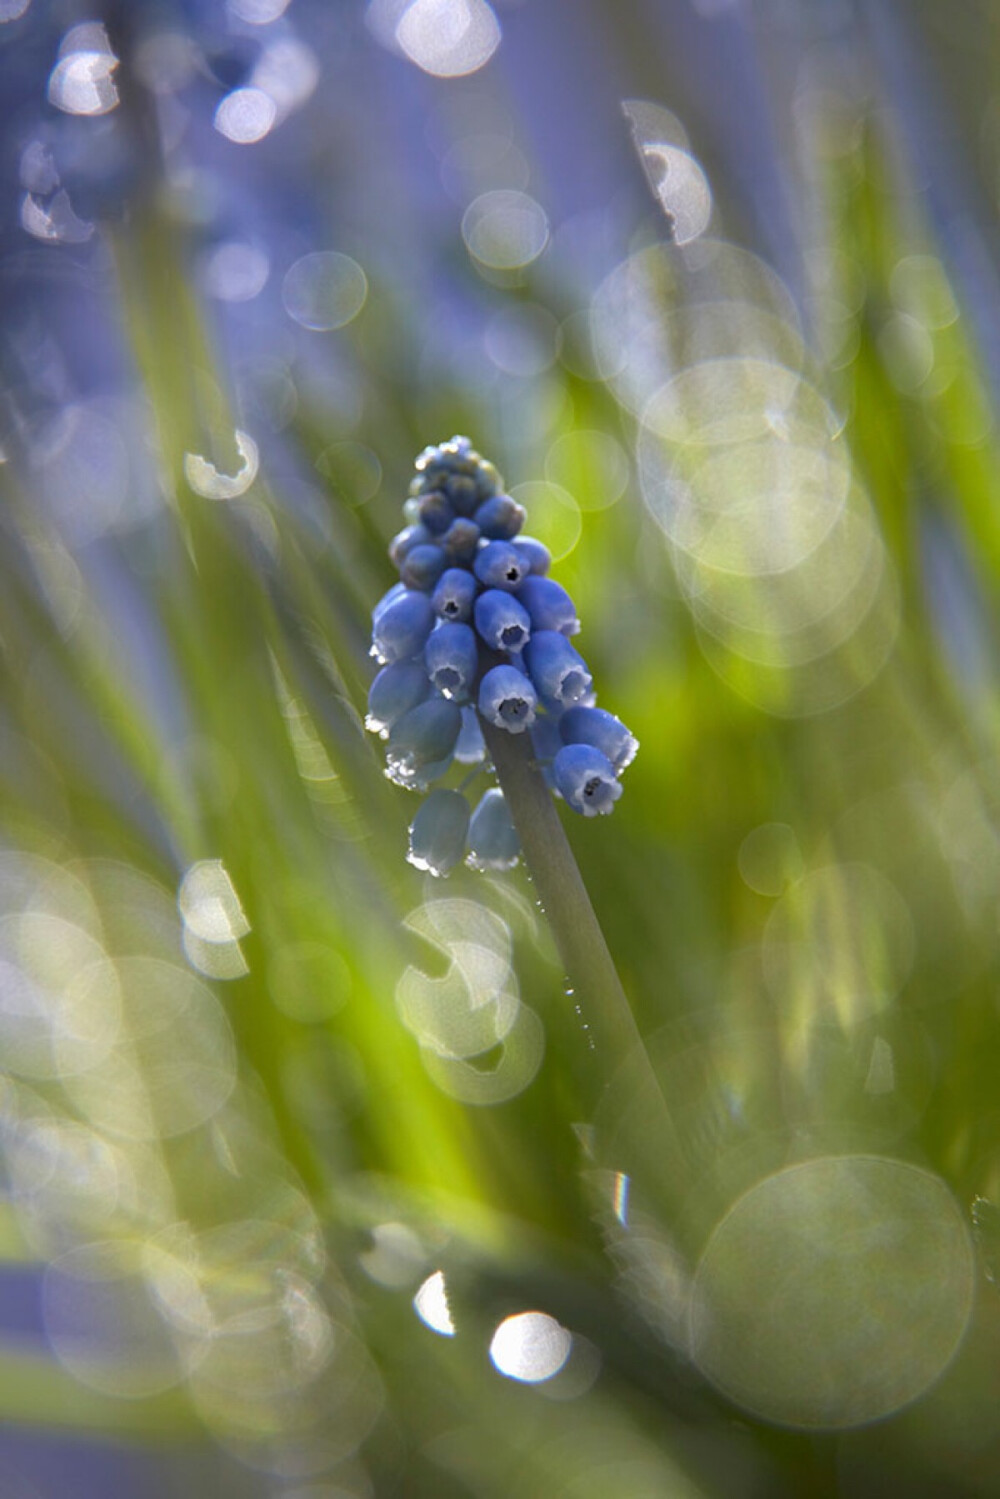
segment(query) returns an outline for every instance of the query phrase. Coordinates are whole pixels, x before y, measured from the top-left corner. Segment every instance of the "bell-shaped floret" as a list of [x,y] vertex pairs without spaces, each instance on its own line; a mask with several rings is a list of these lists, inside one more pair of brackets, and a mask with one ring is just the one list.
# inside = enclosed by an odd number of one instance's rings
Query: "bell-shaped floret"
[[454,702],[441,697],[432,697],[412,709],[395,723],[390,732],[386,753],[387,775],[398,784],[411,787],[425,784],[430,767],[446,766],[452,755],[461,727],[461,711]]
[[502,791],[498,788],[491,788],[485,793],[472,814],[468,832],[469,854],[466,862],[474,869],[509,869],[516,864],[520,851],[520,844]]
[[472,445],[467,437],[457,436],[445,442],[425,447],[415,461],[415,467],[419,476],[424,480],[425,488],[436,487],[426,481],[441,478],[446,478],[453,474],[471,469]]
[[456,565],[467,566],[471,564],[477,552],[481,538],[478,526],[468,517],[458,517],[439,539],[447,560],[449,567]]
[[514,544],[506,541],[489,541],[477,554],[474,563],[474,572],[485,587],[512,591],[519,587],[530,568],[525,557],[518,552]]
[[454,763],[453,752],[439,761],[434,761],[422,766],[409,777],[401,777],[388,767],[385,772],[388,778],[405,789],[421,793],[426,792],[431,785],[446,775]]
[[498,493],[503,487],[503,481],[497,469],[491,462],[480,457],[475,469],[474,477],[478,499],[482,502]]
[[423,495],[419,502],[419,518],[426,530],[436,538],[441,534],[447,531],[455,518],[451,503],[442,491],[432,490]]
[[473,604],[480,587],[473,575],[462,568],[448,568],[441,576],[432,595],[431,603],[435,611],[441,618],[454,622],[467,622],[472,616]]
[[388,550],[390,560],[397,569],[401,568],[407,557],[416,547],[430,544],[433,540],[431,533],[427,527],[420,523],[407,526],[392,538]]
[[384,600],[373,613],[373,631],[371,653],[381,664],[410,659],[421,652],[435,622],[435,616],[429,597],[421,592],[399,587],[399,591],[391,590]]
[[512,544],[527,565],[527,569],[533,574],[540,575],[547,573],[551,564],[551,555],[548,548],[536,538],[520,534]]
[[536,759],[541,762],[551,762],[563,746],[563,741],[560,734],[558,718],[544,712],[540,712],[531,730],[531,736]]
[[552,764],[563,744],[559,731],[558,719],[541,710],[530,731],[534,756],[548,788],[558,794],[552,771]]
[[371,615],[373,628],[388,607],[407,592],[406,588],[401,582],[397,582],[389,588],[385,594],[377,601],[372,610]]
[[589,744],[604,754],[619,775],[634,759],[639,747],[638,741],[623,723],[612,714],[600,708],[576,705],[568,709],[559,720],[560,735],[565,744]]
[[480,503],[475,480],[471,475],[459,473],[449,477],[443,487],[456,515],[467,517],[472,515]]
[[585,698],[590,690],[592,678],[586,663],[565,636],[555,631],[547,630],[534,633],[525,649],[524,659],[533,682],[543,700],[557,708],[567,707]]
[[441,547],[434,544],[416,545],[406,556],[400,568],[401,579],[406,586],[413,589],[428,590],[433,588],[445,569],[447,560]]
[[486,748],[476,709],[471,705],[462,707],[462,725],[454,751],[454,759],[461,764],[477,764],[483,761],[486,755]]
[[464,471],[466,467],[471,467],[477,457],[469,437],[461,434],[455,434],[449,439],[439,445],[439,452],[443,460],[447,462],[455,471]]
[[495,650],[516,653],[522,650],[530,638],[531,628],[529,615],[521,603],[512,595],[497,589],[489,589],[476,598],[474,610],[475,627],[481,638]]
[[531,681],[515,667],[505,664],[494,667],[485,674],[480,685],[478,700],[479,712],[487,721],[512,733],[521,733],[534,722],[537,704],[537,696]]
[[445,696],[453,699],[464,700],[468,698],[478,671],[479,644],[475,633],[469,625],[462,623],[441,623],[431,634],[426,643],[424,657],[428,675],[434,687]]
[[441,466],[441,458],[440,449],[437,444],[428,444],[416,457],[414,466],[419,476],[424,474],[434,466]]
[[438,877],[447,875],[463,857],[470,820],[469,806],[464,796],[455,790],[437,789],[428,796],[419,809],[409,829],[409,847],[407,858],[414,867]]
[[614,768],[606,756],[592,745],[580,743],[563,746],[553,761],[553,774],[557,788],[570,807],[586,817],[610,813],[623,788],[616,776]]
[[430,695],[431,688],[424,665],[418,661],[398,661],[383,667],[372,682],[368,696],[368,712],[365,722],[366,729],[385,737],[398,720]]
[[533,631],[554,630],[568,637],[577,633],[580,627],[575,605],[569,593],[560,585],[550,578],[530,575],[523,582],[517,593],[517,598],[526,608],[530,617]]
[[488,499],[477,508],[473,517],[483,536],[489,539],[512,540],[522,528],[526,517],[525,509],[509,496],[497,494]]

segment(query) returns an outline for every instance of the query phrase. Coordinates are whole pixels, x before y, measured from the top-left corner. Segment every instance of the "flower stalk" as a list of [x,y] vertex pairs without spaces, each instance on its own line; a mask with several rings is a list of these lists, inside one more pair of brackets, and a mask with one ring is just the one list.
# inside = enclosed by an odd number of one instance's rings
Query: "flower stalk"
[[587,1027],[604,1079],[614,1067],[641,1049],[641,1038],[615,965],[557,811],[527,736],[514,736],[486,722],[482,731],[520,841],[523,857],[550,926],[556,946],[579,1008],[583,1025]]
[[[502,489],[500,474],[462,436],[421,452],[404,514],[408,523],[389,545],[400,578],[373,610],[372,654],[382,667],[369,693],[368,727],[386,738],[387,776],[426,797],[410,826],[409,862],[439,878],[447,875],[463,858],[475,869],[508,869],[523,855],[554,936],[594,1064],[587,1090],[591,1095],[625,1059],[645,1057],[638,1029],[555,806],[553,793],[585,819],[610,813],[622,793],[621,774],[637,752],[637,740],[615,716],[596,706],[596,689],[586,660],[569,640],[582,628],[569,592],[547,575],[551,559],[543,543],[521,533],[526,511]],[[468,774],[457,785],[452,768],[488,758],[499,782],[471,809],[464,795]]]

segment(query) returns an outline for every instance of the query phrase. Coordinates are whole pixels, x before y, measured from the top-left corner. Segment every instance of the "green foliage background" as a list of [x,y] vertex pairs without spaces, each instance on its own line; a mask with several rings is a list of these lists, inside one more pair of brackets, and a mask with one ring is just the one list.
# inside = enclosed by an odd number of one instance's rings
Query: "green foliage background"
[[[222,861],[244,916],[234,974],[208,975],[235,1037],[235,1092],[194,1134],[110,1138],[139,1184],[99,1212],[59,1174],[4,1210],[1,1249],[10,1263],[39,1262],[100,1239],[129,1285],[189,1274],[219,1327],[268,1301],[275,1274],[300,1274],[324,1354],[291,1353],[287,1378],[264,1379],[287,1334],[249,1317],[225,1377],[201,1379],[173,1320],[177,1372],[130,1400],[126,1372],[167,1357],[126,1333],[106,1353],[112,1373],[78,1380],[52,1360],[10,1346],[0,1356],[0,1411],[8,1420],[170,1448],[215,1438],[247,1461],[247,1493],[267,1472],[332,1493],[529,1495],[991,1493],[999,1464],[993,1202],[1000,1200],[998,1140],[996,632],[996,429],[970,311],[951,287],[883,121],[874,114],[846,135],[833,118],[813,177],[830,265],[837,326],[809,376],[845,419],[843,434],[898,584],[899,626],[889,658],[826,713],[783,712],[770,677],[734,652],[713,668],[633,468],[623,497],[608,508],[576,433],[608,433],[632,454],[636,424],[570,343],[545,378],[556,421],[509,462],[503,415],[460,384],[421,379],[416,316],[373,268],[366,307],[336,338],[364,397],[348,438],[304,382],[290,439],[325,501],[321,516],[303,518],[267,467],[241,499],[212,503],[188,486],[182,456],[198,452],[235,471],[229,375],[190,272],[190,244],[153,185],[124,222],[105,226],[121,329],[150,418],[164,509],[113,545],[156,625],[157,677],[34,501],[30,467],[0,467],[6,537],[2,557],[4,879],[17,913],[70,909],[116,963],[137,950],[187,968],[173,902],[184,872],[198,861]],[[436,889],[404,863],[409,798],[383,779],[378,744],[363,734],[369,607],[393,580],[385,554],[417,450],[464,430],[515,485],[545,477],[546,453],[560,437],[582,517],[580,540],[554,573],[576,597],[601,698],[635,730],[643,747],[612,820],[563,820],[653,1058],[718,1047],[728,1056],[704,1083],[666,1097],[691,1182],[680,1182],[665,1146],[663,1199],[643,1202],[666,1233],[698,1237],[752,1181],[793,1160],[849,1150],[891,1155],[941,1175],[976,1237],[976,1305],[957,1360],[915,1407],[839,1436],[786,1431],[734,1409],[673,1348],[607,1223],[607,1101],[594,1138],[594,1100],[608,1080],[583,1031],[525,871],[490,879],[462,870]],[[539,1072],[507,1102],[481,1108],[449,1095],[398,1014],[396,990],[408,965],[438,976],[447,964],[404,923],[423,902],[446,897],[481,904],[510,927],[517,988],[545,1027]],[[500,1377],[486,1353],[499,1319],[535,1307],[572,1329],[583,1361],[562,1398]],[[855,1008],[860,989],[878,990],[892,919],[835,875],[818,916],[803,892],[814,872],[863,866],[889,881],[912,927],[912,960],[872,1007]],[[90,1131],[93,1123],[59,1069],[28,1087],[14,1062],[6,1111]],[[909,304],[906,327],[935,376],[917,379],[912,349],[893,343],[900,260],[926,256],[931,288],[957,310],[945,320]],[[444,1269],[457,1335],[437,1338],[410,1306],[418,1283]],[[541,263],[490,293],[569,316]],[[947,553],[975,638],[971,650],[933,583],[934,549]],[[898,1088],[889,1100],[865,1090],[877,1034],[893,1042]],[[274,1232],[212,1258],[206,1237],[232,1223],[270,1223]],[[766,967],[781,929],[798,943],[779,997]],[[719,1123],[720,1072],[746,1110],[739,1126]],[[767,1138],[772,1153],[727,1176],[732,1149]],[[174,1206],[141,1190],[149,1155]],[[377,454],[383,482],[371,496],[363,452]],[[663,233],[654,206],[636,248]],[[315,1241],[300,1272],[291,1245]],[[134,1063],[156,1071],[155,1042]]]

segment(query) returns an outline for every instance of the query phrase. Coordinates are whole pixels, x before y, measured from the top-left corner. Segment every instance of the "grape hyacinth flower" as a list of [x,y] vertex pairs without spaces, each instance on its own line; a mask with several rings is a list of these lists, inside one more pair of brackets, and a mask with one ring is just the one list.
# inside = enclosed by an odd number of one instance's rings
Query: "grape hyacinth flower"
[[513,665],[500,665],[490,669],[483,677],[479,692],[478,707],[481,718],[513,734],[522,732],[534,722],[536,716],[537,696],[531,680]]
[[467,623],[443,623],[431,633],[427,641],[424,656],[427,674],[432,686],[446,697],[461,700],[468,699],[478,671],[478,644],[474,630]]
[[[386,740],[387,777],[403,787],[429,793],[410,825],[409,861],[432,875],[445,876],[463,857],[475,869],[507,869],[516,862],[521,848],[504,791],[496,785],[482,794],[472,812],[463,788],[479,775],[492,773],[506,741],[572,810],[586,817],[610,812],[621,793],[620,775],[636,754],[638,743],[621,721],[595,704],[592,673],[569,639],[581,628],[570,593],[548,576],[552,558],[542,541],[522,533],[526,510],[505,492],[498,470],[474,450],[468,438],[456,437],[422,451],[403,511],[406,524],[389,545],[389,556],[400,577],[373,609],[372,655],[381,667],[369,691],[366,727]],[[457,785],[429,788],[456,768]]]
[[524,607],[514,596],[498,589],[488,589],[475,600],[474,613],[475,626],[481,640],[496,651],[512,653],[520,652],[529,640],[531,632],[531,619]]
[[565,745],[588,744],[601,751],[612,764],[617,775],[633,761],[638,750],[638,741],[620,720],[613,715],[598,707],[577,705],[567,710],[559,721],[560,737]]
[[519,852],[519,842],[503,793],[497,786],[487,790],[473,812],[468,827],[469,856],[467,861],[474,869],[509,869],[516,864]]
[[602,752],[589,744],[574,743],[563,747],[557,754],[553,763],[553,773],[557,789],[570,807],[586,816],[610,813],[622,790],[612,764]]
[[368,713],[365,720],[365,728],[386,738],[399,719],[430,695],[431,686],[422,663],[415,661],[397,661],[383,667],[373,681],[368,696]]
[[464,796],[453,790],[439,788],[430,793],[417,812],[410,826],[408,860],[416,868],[438,876],[446,875],[463,858],[470,824],[470,809]]
[[540,696],[557,712],[587,698],[593,679],[584,660],[563,634],[553,630],[534,631],[525,647],[525,658],[528,670]]
[[461,712],[457,705],[441,696],[435,696],[419,704],[401,717],[390,730],[386,754],[388,775],[400,785],[413,785],[421,789],[420,782],[430,778],[431,767],[450,762],[461,727]]

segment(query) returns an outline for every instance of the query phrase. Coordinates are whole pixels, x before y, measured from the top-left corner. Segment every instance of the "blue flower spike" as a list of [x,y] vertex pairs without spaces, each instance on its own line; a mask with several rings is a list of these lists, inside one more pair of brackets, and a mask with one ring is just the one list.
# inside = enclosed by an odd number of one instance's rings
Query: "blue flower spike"
[[[381,667],[369,691],[366,727],[386,740],[386,775],[400,786],[423,793],[462,765],[466,781],[493,772],[482,730],[484,723],[519,737],[549,785],[573,811],[588,817],[610,812],[621,794],[620,776],[636,755],[637,741],[620,719],[596,706],[591,671],[569,640],[581,627],[571,595],[548,575],[552,556],[541,541],[523,533],[525,509],[504,491],[502,476],[460,435],[422,451],[403,511],[406,524],[388,546],[399,578],[373,609],[372,655]],[[410,825],[409,860],[417,869],[444,876],[464,858],[475,869],[510,869],[519,856],[518,839],[504,795],[497,786],[485,791],[472,814],[460,786],[431,789]]]

